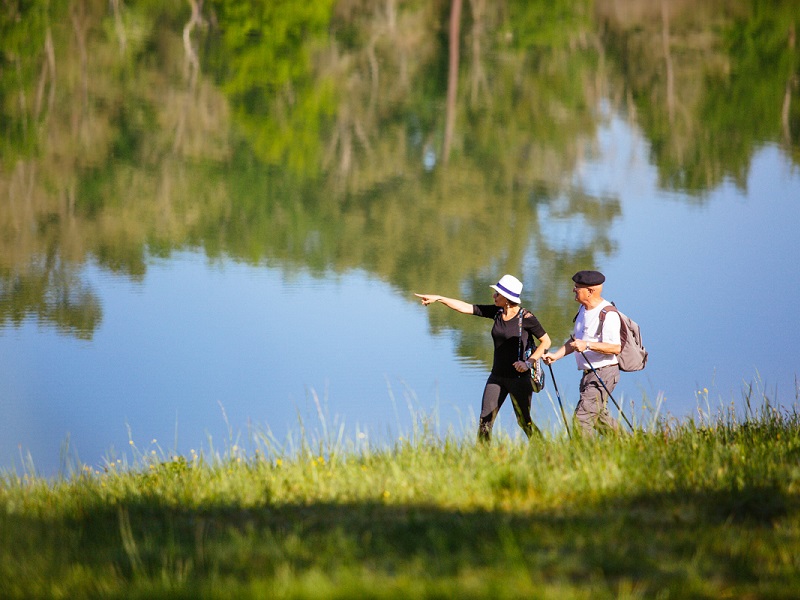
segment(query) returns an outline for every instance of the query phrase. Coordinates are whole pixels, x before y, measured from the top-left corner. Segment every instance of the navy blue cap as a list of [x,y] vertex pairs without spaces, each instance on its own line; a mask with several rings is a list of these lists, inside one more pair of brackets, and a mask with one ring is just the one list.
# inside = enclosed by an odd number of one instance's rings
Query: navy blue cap
[[601,285],[605,280],[605,276],[601,273],[597,271],[585,270],[576,273],[571,279],[578,285],[587,287]]

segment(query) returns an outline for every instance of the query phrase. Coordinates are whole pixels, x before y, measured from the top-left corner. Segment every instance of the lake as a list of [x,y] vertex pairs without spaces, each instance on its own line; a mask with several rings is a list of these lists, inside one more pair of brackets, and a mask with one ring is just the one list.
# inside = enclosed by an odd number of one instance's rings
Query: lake
[[[492,303],[490,284],[508,272],[524,281],[523,305],[536,313],[556,344],[567,338],[576,309],[570,276],[579,269],[599,269],[608,277],[603,294],[640,323],[651,358],[645,371],[623,374],[615,395],[629,416],[646,426],[654,416],[697,419],[729,407],[744,415],[747,401],[795,411],[800,393],[792,300],[800,296],[798,223],[800,214],[800,54],[794,39],[800,20],[793,3],[713,2],[699,11],[689,2],[569,2],[560,13],[532,2],[463,3],[460,21],[452,22],[451,2],[375,5],[374,11],[357,11],[348,2],[282,3],[280,12],[253,1],[249,19],[228,2],[210,2],[193,18],[190,7],[74,1],[58,6],[1,9],[0,116],[0,469],[51,476],[150,454],[300,449],[304,443],[343,438],[358,446],[392,444],[428,426],[434,434],[473,437],[491,357],[490,323],[435,305],[421,307],[413,292],[442,294],[476,303]],[[552,381],[534,400],[535,422],[557,435],[563,434]],[[570,412],[575,406],[579,375],[569,357],[553,366],[561,398]],[[510,406],[503,406],[496,431],[519,436]],[[460,43],[454,52],[446,35],[453,24]]]

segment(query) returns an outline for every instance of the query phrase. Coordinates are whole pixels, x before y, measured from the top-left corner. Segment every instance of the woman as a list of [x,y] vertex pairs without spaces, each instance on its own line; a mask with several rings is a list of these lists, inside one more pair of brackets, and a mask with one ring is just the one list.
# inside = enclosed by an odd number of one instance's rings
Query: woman
[[[493,305],[473,305],[459,300],[436,295],[416,294],[425,306],[437,301],[458,312],[494,319],[491,333],[494,343],[494,356],[492,368],[483,393],[478,436],[480,441],[490,442],[493,424],[500,408],[510,393],[518,423],[529,439],[534,431],[541,436],[541,432],[532,422],[530,411],[533,390],[529,371],[533,362],[541,357],[551,344],[551,340],[535,315],[520,307],[520,295],[523,285],[516,277],[506,274],[495,285],[489,286],[495,290]],[[520,360],[520,311],[522,311],[522,347],[526,349],[532,336],[540,342],[527,361]]]

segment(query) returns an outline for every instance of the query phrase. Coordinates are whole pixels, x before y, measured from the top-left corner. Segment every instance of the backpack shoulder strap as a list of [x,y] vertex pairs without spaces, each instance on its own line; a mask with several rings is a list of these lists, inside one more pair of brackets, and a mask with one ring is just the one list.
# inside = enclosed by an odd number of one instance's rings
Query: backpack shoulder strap
[[596,336],[602,338],[602,329],[605,317],[608,312],[614,312],[618,314],[620,319],[620,338],[621,346],[625,346],[627,339],[627,328],[622,315],[616,307],[613,301],[611,304],[602,308],[599,315],[599,322]]
[[602,329],[606,315],[610,311],[615,312],[618,314],[620,313],[613,303],[609,305],[602,308],[599,314],[599,322],[597,331],[596,336],[600,337],[601,335]]
[[605,315],[609,312],[615,312],[619,315],[619,312],[615,305],[611,304],[601,309],[599,317],[601,322],[605,319]]

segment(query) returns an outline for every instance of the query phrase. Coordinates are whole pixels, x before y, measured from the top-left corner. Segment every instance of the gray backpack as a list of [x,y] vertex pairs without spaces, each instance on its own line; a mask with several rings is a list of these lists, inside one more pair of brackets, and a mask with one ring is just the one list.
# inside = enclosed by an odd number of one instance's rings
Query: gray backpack
[[599,338],[601,332],[606,313],[610,311],[616,312],[620,316],[621,326],[620,336],[621,342],[621,353],[617,356],[620,370],[628,372],[641,370],[645,368],[648,358],[648,353],[643,344],[639,325],[629,317],[618,310],[614,304],[604,307],[601,311],[599,317],[599,324],[597,335]]

